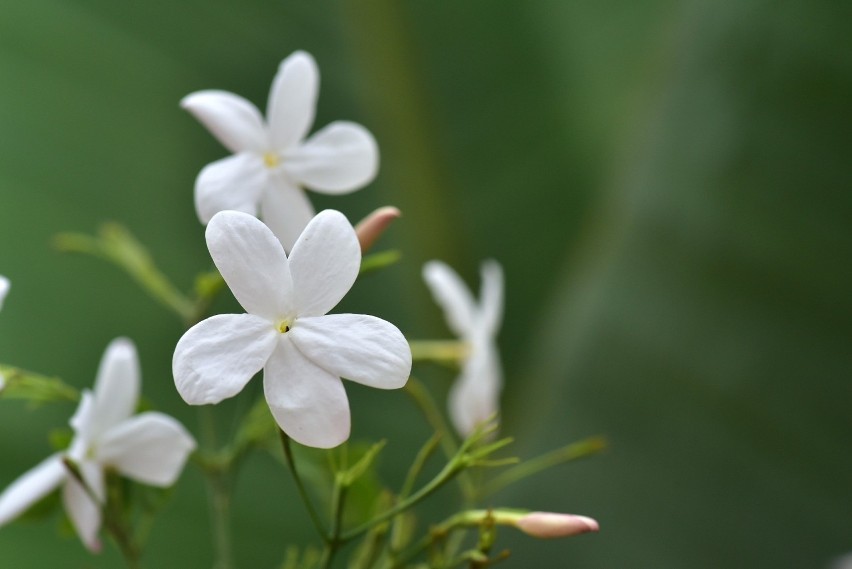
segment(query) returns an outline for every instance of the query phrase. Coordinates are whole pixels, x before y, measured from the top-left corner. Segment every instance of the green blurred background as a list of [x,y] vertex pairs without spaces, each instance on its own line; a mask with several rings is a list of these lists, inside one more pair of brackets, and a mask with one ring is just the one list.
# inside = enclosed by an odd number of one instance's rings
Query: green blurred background
[[[151,250],[161,267],[184,289],[210,263],[192,204],[192,185],[199,168],[227,152],[176,103],[190,91],[216,87],[240,93],[263,107],[278,61],[298,48],[313,52],[323,73],[316,128],[338,118],[360,121],[376,134],[382,153],[381,173],[371,186],[347,197],[314,199],[357,220],[378,205],[397,204],[405,214],[379,245],[403,249],[404,262],[357,285],[340,310],[375,314],[396,322],[409,337],[444,338],[449,335],[419,278],[423,261],[442,257],[478,287],[477,263],[490,256],[503,262],[507,275],[506,318],[500,340],[506,372],[504,431],[518,436],[517,453],[525,457],[589,435],[605,434],[612,446],[604,456],[555,469],[500,495],[495,504],[591,514],[601,521],[601,534],[546,544],[503,531],[501,541],[515,552],[507,567],[649,568],[822,567],[852,547],[852,193],[852,3],[836,1],[635,1],[303,2],[252,0],[29,0],[0,2],[0,269],[14,284],[0,318],[0,361],[62,377],[80,388],[90,385],[104,347],[118,334],[133,337],[141,353],[146,395],[197,432],[195,410],[184,405],[173,388],[169,361],[182,325],[115,268],[95,259],[57,254],[49,244],[54,233],[69,230],[92,232],[106,219],[124,222]],[[240,567],[274,567],[288,542],[308,543],[313,535],[286,473],[268,456],[252,458],[238,484],[235,524]],[[167,514],[155,527],[146,566],[208,568],[212,560],[201,479],[189,469]],[[395,484],[428,431],[410,419],[412,407],[403,394],[350,387],[356,439],[389,436],[382,473]],[[72,535],[56,540],[56,519],[0,528],[0,566],[20,568],[121,566],[111,547],[98,558],[87,554]],[[66,424],[71,405],[26,410],[18,401],[0,401],[0,487],[51,452],[44,433]],[[441,392],[453,374],[428,366],[417,369]],[[216,309],[237,310],[227,298]]]

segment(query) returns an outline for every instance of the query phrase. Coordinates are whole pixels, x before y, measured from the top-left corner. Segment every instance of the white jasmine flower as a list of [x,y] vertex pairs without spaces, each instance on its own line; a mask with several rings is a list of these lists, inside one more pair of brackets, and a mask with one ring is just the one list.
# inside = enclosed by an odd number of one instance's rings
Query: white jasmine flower
[[[65,509],[83,543],[92,551],[99,550],[98,532],[101,524],[101,508],[105,498],[104,469],[112,468],[127,477],[146,484],[165,487],[174,483],[195,443],[182,425],[172,418],[157,412],[147,412],[133,416],[140,392],[140,371],[135,347],[129,339],[118,338],[109,345],[101,361],[93,391],[84,391],[80,404],[70,422],[75,434],[72,443],[66,451],[52,455],[11,484],[0,496],[0,525],[7,523],[25,511],[38,500],[61,485]],[[96,502],[62,462],[65,457],[76,464],[87,486],[100,502]]]
[[195,183],[195,204],[200,221],[205,224],[219,211],[236,210],[260,216],[273,231],[288,251],[314,214],[314,210],[302,188],[328,194],[345,194],[363,187],[375,177],[378,165],[378,148],[373,136],[361,125],[344,121],[333,122],[304,141],[314,119],[319,83],[319,73],[315,60],[307,53],[298,50],[282,62],[272,84],[265,121],[256,107],[245,99],[229,92],[208,90],[192,93],[181,100],[181,106],[191,112],[234,155],[207,165],[200,173]]
[[411,351],[401,332],[394,325],[373,316],[347,314],[325,315],[340,301],[356,280],[361,260],[360,247],[354,229],[339,211],[325,210],[312,219],[294,245],[289,259],[278,240],[262,222],[244,213],[227,211],[216,214],[207,226],[206,237],[211,256],[225,281],[247,313],[219,315],[206,319],[187,331],[177,344],[173,360],[173,370],[178,391],[188,404],[211,404],[236,395],[259,370],[263,369],[264,394],[278,426],[293,439],[310,447],[331,448],[348,439],[350,431],[350,411],[341,376],[368,386],[386,389],[401,388],[406,382],[411,368]]
[[462,363],[461,373],[449,392],[449,413],[456,430],[463,436],[468,436],[478,424],[488,419],[499,411],[499,396],[502,385],[502,371],[495,339],[502,321],[503,303],[503,274],[501,266],[495,261],[487,261],[482,264],[480,304],[476,303],[471,293],[457,274],[443,262],[431,261],[424,265],[423,276],[436,302],[443,309],[449,328],[467,344],[467,353]]

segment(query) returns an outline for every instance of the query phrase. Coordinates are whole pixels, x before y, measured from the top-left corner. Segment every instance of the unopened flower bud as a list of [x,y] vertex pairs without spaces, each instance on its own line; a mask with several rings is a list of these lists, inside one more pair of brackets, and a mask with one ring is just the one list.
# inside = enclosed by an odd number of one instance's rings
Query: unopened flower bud
[[356,232],[361,248],[362,253],[367,252],[393,221],[401,216],[401,212],[398,208],[391,206],[384,206],[374,211],[357,224],[355,228]]
[[578,515],[544,512],[532,512],[518,519],[515,524],[522,531],[534,537],[545,539],[568,537],[585,533],[599,531],[599,525],[597,521],[591,518]]

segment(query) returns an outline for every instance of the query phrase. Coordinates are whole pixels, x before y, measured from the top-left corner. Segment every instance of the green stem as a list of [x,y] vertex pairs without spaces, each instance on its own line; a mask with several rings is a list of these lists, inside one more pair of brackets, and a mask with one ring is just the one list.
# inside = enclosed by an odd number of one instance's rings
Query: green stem
[[492,480],[486,487],[484,494],[490,495],[518,481],[560,464],[588,457],[603,451],[607,445],[606,441],[603,437],[595,436],[560,448],[521,463],[503,472]]
[[342,518],[347,490],[347,486],[343,482],[341,478],[342,474],[338,473],[335,477],[335,482],[332,496],[331,519],[331,528],[324,548],[320,566],[323,569],[329,569],[334,558],[342,542],[340,536],[342,525]]
[[325,543],[329,544],[329,539],[318,514],[315,509],[299,475],[292,452],[290,438],[283,430],[279,429],[279,433],[287,464],[292,474],[299,494],[309,514],[309,516],[318,533]]
[[413,361],[435,361],[445,363],[457,363],[468,356],[470,348],[466,342],[455,340],[417,340],[409,342]]
[[19,398],[37,402],[66,401],[75,402],[79,400],[79,392],[73,387],[64,383],[59,377],[50,377],[17,367],[0,364],[0,372],[5,380],[6,384],[0,392],[4,398]]
[[216,556],[215,569],[231,569],[233,565],[232,537],[230,525],[231,505],[231,489],[230,478],[227,472],[212,472],[208,474],[208,497],[210,505],[212,526]]
[[214,548],[214,569],[231,569],[233,565],[232,537],[230,524],[232,479],[230,472],[231,462],[227,456],[217,450],[218,445],[212,406],[203,406],[198,409],[198,418],[202,443],[207,452],[196,454],[200,459],[207,489],[211,528]]
[[[433,398],[423,383],[412,375],[405,386],[404,390],[414,401],[434,431],[440,434],[440,442],[447,458],[451,458],[457,454],[458,448],[454,441],[454,436]],[[459,483],[466,505],[475,503],[477,496],[477,491],[470,477],[465,472],[459,478]]]
[[454,477],[464,468],[461,463],[459,456],[456,456],[427,484],[416,493],[398,503],[393,507],[369,521],[347,532],[344,532],[340,537],[340,541],[344,543],[356,538],[368,531],[373,527],[412,507],[436,491],[448,482]]
[[66,233],[57,235],[54,241],[57,248],[62,251],[88,254],[106,259],[124,270],[153,298],[173,311],[187,324],[191,324],[196,312],[195,303],[181,293],[155,265],[149,253],[127,229],[116,223],[109,223],[102,226],[97,237],[74,233]]

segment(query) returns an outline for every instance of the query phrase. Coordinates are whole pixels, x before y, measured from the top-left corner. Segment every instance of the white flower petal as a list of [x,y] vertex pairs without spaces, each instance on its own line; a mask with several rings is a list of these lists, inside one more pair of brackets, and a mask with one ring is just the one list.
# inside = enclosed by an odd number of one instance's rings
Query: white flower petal
[[4,525],[17,517],[42,498],[59,486],[65,478],[67,473],[59,454],[54,454],[21,476],[5,489],[0,496],[0,525]]
[[279,427],[291,438],[304,445],[320,448],[333,448],[348,439],[350,431],[350,412],[347,397],[341,380],[305,358],[285,335],[280,340],[277,348],[264,368],[264,388],[266,400]]
[[335,375],[373,387],[385,389],[396,389],[404,386],[410,373],[412,360],[410,348],[404,336],[394,325],[373,316],[349,314],[341,314],[298,319],[288,334],[300,352],[317,365]]
[[271,142],[274,149],[283,150],[291,147],[303,139],[313,123],[319,87],[319,72],[316,62],[310,54],[297,50],[281,63],[272,85],[267,107],[267,116]]
[[173,372],[177,389],[183,399],[193,405],[217,403],[238,393],[245,385],[264,365],[274,349],[279,334],[270,322],[260,317],[248,314],[237,315],[226,314],[211,317],[190,328],[181,338],[176,346],[173,361]]
[[98,460],[105,465],[113,466],[123,475],[143,483],[163,487],[172,485],[180,473],[189,455],[196,447],[195,441],[182,425],[173,418],[157,412],[147,412],[134,417],[113,428],[103,437],[98,448]]
[[501,265],[492,259],[483,263],[481,267],[480,316],[480,326],[490,335],[496,335],[502,322],[504,301],[504,277]]
[[90,426],[87,436],[96,438],[112,427],[132,416],[139,398],[141,374],[135,346],[128,338],[117,338],[110,343],[101,360],[94,387]]
[[217,212],[228,210],[240,211],[256,216],[259,203],[264,190],[270,183],[270,171],[264,165],[260,156],[249,153],[239,153],[209,164],[202,169],[195,181],[195,202],[196,212],[201,222],[206,225]]
[[354,283],[360,269],[361,255],[360,246],[354,229],[342,213],[334,210],[324,210],[313,218],[295,244],[289,258],[296,304],[297,316],[321,316],[337,305]]
[[85,452],[85,448],[91,438],[92,432],[91,426],[93,421],[92,415],[94,404],[94,395],[90,390],[84,389],[82,393],[80,402],[69,422],[70,426],[74,429],[76,436],[72,442],[69,454],[74,460],[80,460]]
[[[100,543],[98,539],[98,533],[101,523],[101,507],[97,504],[83,487],[73,476],[68,475],[63,488],[62,496],[65,509],[80,539],[90,551],[99,551]],[[79,464],[85,481],[93,493],[100,498],[104,495],[104,487],[102,473],[95,474],[94,469],[84,463]]]
[[232,211],[222,211],[209,222],[206,232],[207,245],[214,262],[234,295],[247,312],[275,321],[293,315],[292,296],[292,283],[286,255],[281,244],[269,228],[256,218],[244,213]]
[[180,103],[182,107],[190,112],[227,148],[235,153],[250,151],[261,154],[269,149],[268,139],[263,119],[256,107],[244,98],[229,92],[216,90],[206,90],[193,93],[184,97]]
[[457,431],[464,437],[469,436],[476,426],[496,414],[499,409],[499,396],[502,385],[502,371],[496,350],[488,346],[477,346],[463,366],[462,373],[450,389],[448,403],[450,418]]
[[343,194],[359,189],[373,180],[377,173],[379,156],[377,143],[371,133],[361,125],[345,121],[338,121],[330,124],[310,137],[305,143],[290,151],[286,152],[283,166],[292,179],[304,186],[316,191],[329,194]]
[[440,305],[444,312],[446,320],[451,330],[459,336],[465,337],[473,332],[476,312],[476,305],[470,292],[458,275],[447,265],[439,261],[430,261],[423,266],[423,278],[431,291],[436,303]]
[[4,276],[0,275],[0,307],[1,309],[4,300],[10,288],[10,281]]
[[289,181],[283,172],[273,172],[271,176],[271,183],[263,193],[261,207],[261,216],[263,220],[280,241],[285,250],[289,253],[301,233],[315,214],[315,210],[303,190]]

